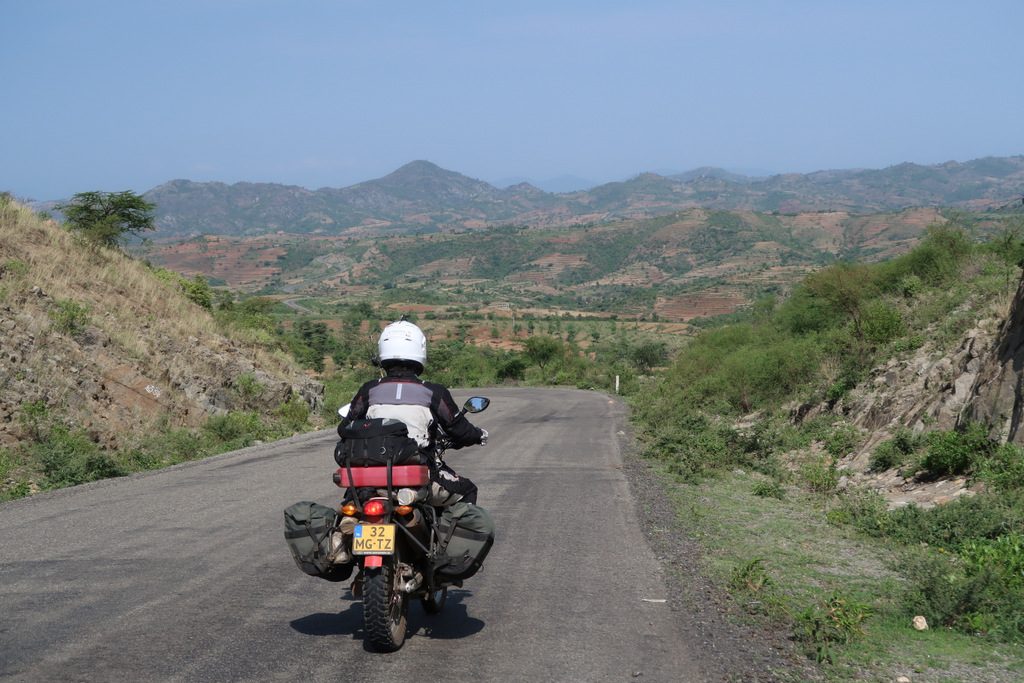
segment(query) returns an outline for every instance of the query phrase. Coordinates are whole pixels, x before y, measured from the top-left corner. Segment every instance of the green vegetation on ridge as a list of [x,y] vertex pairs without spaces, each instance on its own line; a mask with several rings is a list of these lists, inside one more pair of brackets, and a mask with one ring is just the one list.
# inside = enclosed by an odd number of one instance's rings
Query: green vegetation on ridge
[[[863,435],[842,420],[843,399],[883,361],[922,350],[941,355],[950,353],[993,301],[1006,304],[1019,279],[1024,247],[1020,222],[1011,221],[997,238],[977,244],[956,224],[930,228],[922,242],[907,254],[878,264],[838,263],[808,276],[784,302],[765,297],[733,323],[703,330],[678,353],[668,369],[630,398],[647,456],[680,486],[691,529],[705,538],[713,568],[750,610],[789,624],[812,658],[836,664],[830,676],[854,678],[868,644],[876,661],[882,649],[893,664],[904,659],[924,668],[950,663],[935,651],[962,642],[946,628],[990,642],[1024,643],[1024,449],[993,443],[979,424],[958,431],[901,432],[877,448],[873,468],[902,467],[905,475],[923,479],[960,474],[987,485],[980,493],[928,509],[912,505],[890,511],[878,494],[848,488],[839,491],[839,459],[859,447]],[[909,620],[918,614],[927,617],[936,646],[920,647]],[[811,420],[793,421],[800,405],[827,408]],[[887,557],[866,574],[857,554]],[[744,506],[759,510],[749,524],[736,524]],[[831,553],[810,551],[811,545],[834,548]]]

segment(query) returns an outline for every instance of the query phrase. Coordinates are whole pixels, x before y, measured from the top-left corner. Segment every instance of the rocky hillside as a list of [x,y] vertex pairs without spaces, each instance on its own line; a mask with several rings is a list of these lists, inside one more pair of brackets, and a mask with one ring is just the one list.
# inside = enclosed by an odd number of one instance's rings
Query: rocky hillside
[[363,234],[471,229],[506,223],[531,226],[558,226],[655,216],[689,208],[795,213],[817,211],[872,213],[924,206],[955,206],[970,209],[991,209],[1024,196],[1024,155],[926,166],[907,163],[883,169],[821,171],[808,174],[785,174],[756,179],[706,167],[672,177],[646,173],[626,181],[605,184],[586,191],[553,195],[525,183],[501,189],[424,161],[413,162],[384,177],[344,188],[307,189],[270,183],[223,183],[174,180],[146,192],[146,198],[157,205],[161,239],[201,234],[226,235],[256,235],[282,231],[290,233]]
[[268,415],[295,397],[315,410],[322,399],[322,385],[309,379],[289,359],[260,345],[257,341],[225,336],[208,312],[185,298],[174,284],[158,279],[148,267],[115,251],[88,246],[50,221],[41,220],[26,208],[0,198],[0,451],[29,439],[41,414],[83,432],[104,448],[120,448],[125,440],[151,430],[200,425],[211,416],[240,408]]
[[914,503],[927,507],[971,494],[981,486],[966,475],[923,477],[906,467],[874,468],[871,458],[881,444],[906,430],[916,434],[965,428],[976,423],[985,426],[994,442],[1024,445],[1021,416],[1024,412],[1022,346],[1024,335],[1024,279],[1020,280],[1015,294],[1008,290],[1003,295],[971,298],[952,314],[972,323],[953,345],[929,340],[912,353],[895,356],[873,370],[868,379],[837,403],[803,408],[802,420],[822,410],[843,415],[864,433],[865,439],[838,463],[849,483],[867,486],[881,492],[892,506]]

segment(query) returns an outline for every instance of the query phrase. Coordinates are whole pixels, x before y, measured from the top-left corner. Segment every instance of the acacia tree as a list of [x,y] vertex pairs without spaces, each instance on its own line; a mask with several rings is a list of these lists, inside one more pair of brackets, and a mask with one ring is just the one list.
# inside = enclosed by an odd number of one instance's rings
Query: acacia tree
[[155,230],[154,215],[155,205],[145,200],[139,195],[131,191],[117,192],[104,192],[92,191],[75,194],[71,201],[56,207],[65,215],[65,223],[68,228],[81,234],[92,243],[109,247],[118,247],[125,243],[130,235],[139,236],[144,232]]
[[548,362],[552,361],[560,354],[563,349],[563,345],[560,339],[556,339],[549,336],[535,336],[528,339],[526,343],[526,354],[529,359],[543,370]]

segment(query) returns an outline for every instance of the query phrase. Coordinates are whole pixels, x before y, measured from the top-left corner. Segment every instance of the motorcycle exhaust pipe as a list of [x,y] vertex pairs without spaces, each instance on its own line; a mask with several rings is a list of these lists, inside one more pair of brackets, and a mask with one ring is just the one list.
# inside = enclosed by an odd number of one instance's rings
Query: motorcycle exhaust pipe
[[423,582],[423,577],[421,573],[417,572],[412,579],[408,580],[401,587],[401,591],[406,594],[411,593],[420,587]]

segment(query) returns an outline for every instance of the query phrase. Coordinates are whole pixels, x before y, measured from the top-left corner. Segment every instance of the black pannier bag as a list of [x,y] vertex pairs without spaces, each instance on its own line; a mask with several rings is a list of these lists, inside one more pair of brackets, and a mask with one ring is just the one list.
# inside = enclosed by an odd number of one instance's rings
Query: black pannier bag
[[337,565],[332,563],[330,556],[330,537],[336,526],[338,513],[332,508],[309,501],[301,501],[290,506],[284,510],[285,529],[284,536],[293,558],[300,570],[309,575],[335,582],[347,580],[353,571],[353,564]]
[[474,504],[460,501],[444,509],[438,524],[443,555],[435,562],[435,571],[445,580],[461,580],[473,576],[480,568],[494,543],[494,524],[489,514],[485,509]]
[[407,427],[403,421],[387,418],[354,420],[343,426],[339,426],[338,432],[341,439],[336,446],[334,456],[337,463],[341,466],[385,466],[389,460],[395,465],[425,464],[416,441],[408,436]]

